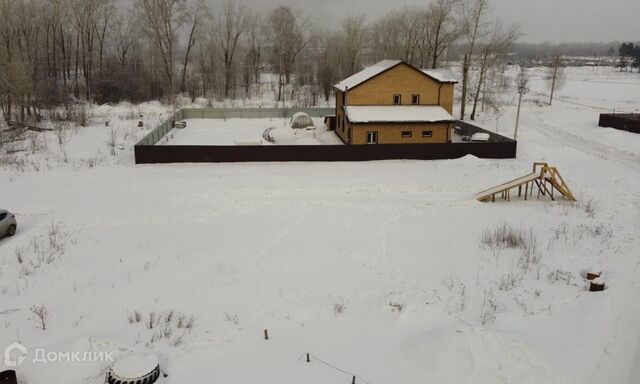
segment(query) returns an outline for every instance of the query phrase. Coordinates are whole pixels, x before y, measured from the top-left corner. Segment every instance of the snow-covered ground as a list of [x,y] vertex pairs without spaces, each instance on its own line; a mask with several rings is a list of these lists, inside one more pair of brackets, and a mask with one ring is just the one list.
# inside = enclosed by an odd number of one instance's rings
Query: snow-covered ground
[[[390,161],[359,163],[304,163],[133,165],[131,144],[147,130],[133,129],[130,139],[117,138],[123,149],[111,156],[103,117],[96,117],[89,128],[81,128],[66,142],[66,163],[51,132],[49,146],[14,155],[49,164],[46,168],[19,167],[6,159],[0,171],[0,205],[17,213],[20,226],[17,236],[0,240],[0,348],[19,340],[32,354],[18,369],[23,383],[102,383],[108,362],[32,363],[37,348],[53,353],[114,351],[116,358],[147,352],[157,354],[168,376],[159,382],[179,384],[207,380],[236,383],[345,383],[355,374],[359,383],[449,382],[454,383],[640,383],[640,236],[640,135],[596,127],[600,109],[635,110],[640,104],[640,76],[603,69],[591,72],[582,68],[568,70],[569,80],[552,107],[543,106],[537,93],[527,94],[519,135],[519,152],[517,160],[483,160],[471,157],[449,161]],[[534,200],[482,204],[472,199],[474,193],[528,173],[534,161],[547,161],[558,167],[580,201],[576,204]],[[583,272],[596,263],[602,267],[608,290],[601,293],[587,293]],[[493,234],[505,226],[519,240],[514,248],[492,243]],[[510,106],[497,121],[500,134],[511,134],[516,110]],[[114,111],[104,113],[124,129],[134,128],[139,116],[118,119]],[[43,331],[30,308],[43,305],[50,312]],[[495,130],[497,119],[482,115],[484,126]],[[101,159],[91,169],[81,161],[91,156]],[[533,80],[534,91],[546,92],[541,79]]]
[[[263,144],[268,145],[272,144],[281,145],[338,145],[342,143],[335,133],[328,130],[322,118],[313,118],[314,126],[309,129],[293,129],[290,125],[290,119],[278,118],[264,119],[186,119],[186,128],[182,129],[175,128],[159,141],[159,145],[259,145]],[[264,139],[266,130],[274,143]]]

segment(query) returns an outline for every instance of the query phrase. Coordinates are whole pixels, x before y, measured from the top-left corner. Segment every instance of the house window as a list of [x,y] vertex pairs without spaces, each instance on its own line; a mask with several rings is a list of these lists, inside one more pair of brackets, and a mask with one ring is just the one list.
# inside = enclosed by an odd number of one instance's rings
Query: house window
[[402,131],[401,136],[402,134],[402,138],[411,138],[412,136],[412,131]]
[[420,103],[420,95],[412,95],[412,105],[419,105]]
[[430,138],[433,137],[433,131],[422,131],[422,137],[426,138]]
[[401,105],[401,95],[397,94],[393,96],[393,104],[396,105]]
[[369,131],[371,132],[367,132],[367,138],[366,143],[369,144],[377,144],[378,142],[378,132],[376,131]]

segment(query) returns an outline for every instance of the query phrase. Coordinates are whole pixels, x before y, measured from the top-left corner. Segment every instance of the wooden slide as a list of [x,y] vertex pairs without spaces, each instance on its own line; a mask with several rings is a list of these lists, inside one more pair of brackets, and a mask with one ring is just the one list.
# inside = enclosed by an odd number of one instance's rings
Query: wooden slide
[[505,200],[510,201],[511,197],[511,191],[516,188],[518,189],[518,196],[523,197],[523,191],[525,200],[533,196],[534,189],[537,189],[537,196],[548,196],[555,201],[554,192],[556,190],[566,198],[571,201],[576,201],[575,197],[556,168],[550,166],[546,163],[538,162],[533,164],[533,172],[529,174],[474,195],[476,199],[482,202],[494,202],[498,194]]

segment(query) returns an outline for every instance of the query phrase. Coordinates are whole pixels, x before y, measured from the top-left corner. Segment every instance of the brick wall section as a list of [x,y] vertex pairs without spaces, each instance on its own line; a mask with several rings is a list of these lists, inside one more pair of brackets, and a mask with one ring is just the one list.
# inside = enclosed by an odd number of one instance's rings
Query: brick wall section
[[359,85],[348,91],[347,100],[348,105],[393,105],[393,95],[398,94],[402,95],[402,105],[411,105],[413,95],[420,94],[420,105],[440,105],[451,114],[453,110],[453,84],[442,84],[424,75],[405,64],[401,64]]
[[[352,138],[352,144],[366,144],[367,136],[367,132],[373,131],[378,132],[378,142],[382,144],[413,144],[436,143],[447,143],[449,140],[450,129],[450,124],[446,123],[435,123],[431,124],[352,124],[353,133]],[[432,131],[433,137],[423,137],[422,131]],[[404,131],[413,132],[410,138],[401,136]]]

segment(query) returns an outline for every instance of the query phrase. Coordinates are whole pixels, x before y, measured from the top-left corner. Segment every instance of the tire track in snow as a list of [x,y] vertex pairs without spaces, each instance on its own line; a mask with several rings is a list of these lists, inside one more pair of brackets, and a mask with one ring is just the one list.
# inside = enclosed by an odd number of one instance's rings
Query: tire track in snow
[[[274,290],[273,285],[268,282],[268,279],[260,268],[260,264],[264,262],[272,249],[281,242],[310,215],[313,209],[308,209],[297,217],[298,218],[285,228],[271,241],[260,250],[256,256],[252,264],[252,268],[260,289],[261,303],[269,302],[267,291]],[[288,295],[272,301],[270,304],[262,304],[255,312],[251,319],[242,323],[231,331],[217,337],[210,338],[204,342],[205,347],[211,342],[224,343],[228,343],[237,337],[247,328],[255,325],[260,318],[271,311],[284,300],[291,299]]]
[[572,124],[557,117],[546,115],[535,115],[534,119],[534,125],[539,133],[554,139],[559,143],[563,143],[576,149],[582,152],[597,155],[604,160],[615,161],[622,163],[633,168],[640,169],[640,157],[622,151],[603,144],[594,142],[572,133],[557,129],[555,126],[563,125],[570,126]]
[[266,291],[271,288],[273,288],[271,284],[269,284],[263,272],[260,268],[259,265],[264,262],[271,250],[288,236],[291,231],[301,224],[309,215],[312,209],[308,209],[299,216],[296,220],[286,227],[270,242],[258,252],[252,266],[253,270],[261,289],[261,294],[263,299],[266,299]]

